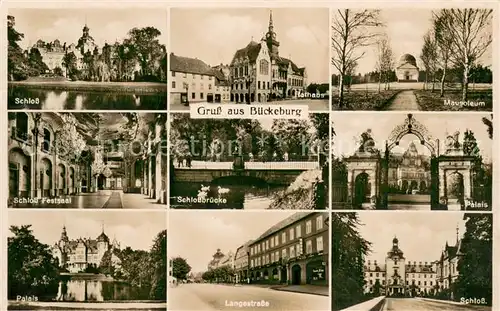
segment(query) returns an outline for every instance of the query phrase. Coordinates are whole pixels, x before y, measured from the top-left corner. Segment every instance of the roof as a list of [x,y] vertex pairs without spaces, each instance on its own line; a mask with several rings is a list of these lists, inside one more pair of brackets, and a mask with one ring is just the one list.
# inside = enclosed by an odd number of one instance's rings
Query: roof
[[408,63],[414,66],[417,66],[415,57],[410,54],[405,54],[401,56],[399,64],[401,65],[405,63]]
[[248,245],[253,244],[258,241],[273,234],[290,225],[297,222],[302,219],[312,214],[313,213],[307,212],[298,212],[281,221],[270,228],[266,231],[258,238]]
[[109,242],[109,239],[107,235],[103,232],[97,237],[97,241],[100,242],[104,241],[105,242]]
[[176,55],[172,53],[170,55],[170,70],[174,72],[179,72],[197,74],[214,76],[215,74],[213,69],[208,65],[201,60],[194,58],[184,57]]
[[250,41],[248,45],[245,47],[236,51],[235,55],[234,55],[232,63],[234,63],[235,60],[240,58],[244,58],[248,57],[249,61],[251,62],[255,62],[260,52],[261,46],[261,44],[256,42],[252,40],[253,41]]
[[298,75],[304,76],[305,67],[299,68],[292,60],[282,57],[278,56],[276,59],[278,66],[280,66],[282,68],[288,68],[289,64],[291,64],[292,70]]

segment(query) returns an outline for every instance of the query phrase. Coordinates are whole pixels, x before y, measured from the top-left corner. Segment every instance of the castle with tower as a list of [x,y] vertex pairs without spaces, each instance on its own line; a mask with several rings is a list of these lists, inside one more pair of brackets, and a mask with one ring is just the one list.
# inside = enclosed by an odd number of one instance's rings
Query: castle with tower
[[111,242],[107,235],[105,233],[103,228],[101,233],[96,239],[84,238],[79,238],[74,240],[70,240],[67,234],[65,225],[62,230],[60,240],[53,245],[52,250],[53,255],[58,259],[60,267],[66,269],[72,273],[84,272],[87,268],[91,267],[98,268],[105,254],[109,252],[111,255],[111,262],[114,267],[119,266],[121,262],[120,258],[115,254],[115,250],[120,250],[120,245],[115,239]]

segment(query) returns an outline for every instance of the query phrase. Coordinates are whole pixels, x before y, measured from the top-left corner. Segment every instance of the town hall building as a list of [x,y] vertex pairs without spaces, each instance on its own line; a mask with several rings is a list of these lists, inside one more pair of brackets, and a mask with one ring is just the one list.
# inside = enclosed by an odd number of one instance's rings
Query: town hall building
[[245,47],[237,50],[230,64],[230,68],[231,102],[261,102],[266,102],[278,99],[295,98],[307,88],[307,75],[305,67],[299,67],[290,59],[285,58],[279,55],[279,42],[273,25],[272,12],[270,12],[269,24],[267,33],[261,38],[260,43],[252,40]]

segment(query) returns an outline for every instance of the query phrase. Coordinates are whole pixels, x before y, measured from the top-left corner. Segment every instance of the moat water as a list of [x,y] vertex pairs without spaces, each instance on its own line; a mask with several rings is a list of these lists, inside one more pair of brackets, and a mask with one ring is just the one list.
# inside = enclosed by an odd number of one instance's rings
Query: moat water
[[53,300],[57,301],[74,302],[93,302],[114,301],[137,300],[149,300],[149,288],[143,287],[140,288],[132,286],[127,283],[118,281],[83,279],[71,279],[67,280],[60,280],[57,292],[53,294]]
[[8,91],[8,109],[24,109],[47,110],[167,110],[167,92],[141,95],[132,93],[112,92],[73,91],[42,89],[33,88],[25,86],[9,86]]
[[171,185],[170,192],[170,203],[172,208],[201,209],[199,208],[214,209],[266,209],[271,205],[274,195],[287,188],[285,186],[257,185],[243,185],[233,184],[215,185],[187,182],[176,182]]

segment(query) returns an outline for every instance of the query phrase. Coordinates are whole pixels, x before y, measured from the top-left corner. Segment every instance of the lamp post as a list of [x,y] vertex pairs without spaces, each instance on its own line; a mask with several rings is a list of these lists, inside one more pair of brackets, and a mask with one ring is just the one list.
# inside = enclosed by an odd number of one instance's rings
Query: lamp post
[[[32,131],[32,132],[34,136],[34,185],[34,197],[38,197],[38,180],[37,176],[38,164],[38,150],[39,130],[39,126],[41,119],[41,113],[34,113],[34,127]],[[44,173],[43,171],[42,174]]]

